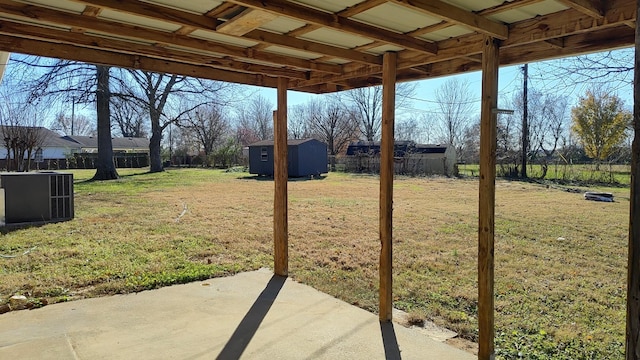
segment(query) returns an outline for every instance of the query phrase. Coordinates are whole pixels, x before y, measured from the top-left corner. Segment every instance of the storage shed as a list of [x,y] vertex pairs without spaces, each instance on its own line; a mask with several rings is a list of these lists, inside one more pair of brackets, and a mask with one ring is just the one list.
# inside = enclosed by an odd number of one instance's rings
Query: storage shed
[[[287,139],[288,157],[288,173],[290,177],[303,177],[313,175],[318,175],[328,172],[328,160],[327,145],[324,143],[315,139]],[[265,140],[249,145],[249,172],[253,174],[269,176],[273,176],[274,172],[274,144],[273,140]]]
[[[456,160],[456,152],[454,147],[441,144],[418,144],[412,141],[396,141],[394,145],[394,171],[396,174],[415,175],[436,175],[453,176],[457,175]],[[347,149],[346,155],[344,159],[345,169],[351,172],[360,172],[379,173],[380,169],[380,142],[366,141],[358,141],[350,144]]]

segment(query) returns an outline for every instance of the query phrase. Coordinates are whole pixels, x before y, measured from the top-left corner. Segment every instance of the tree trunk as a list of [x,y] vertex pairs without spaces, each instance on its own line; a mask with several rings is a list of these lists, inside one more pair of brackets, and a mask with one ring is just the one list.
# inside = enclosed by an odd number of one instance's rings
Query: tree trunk
[[150,155],[150,172],[160,172],[164,171],[161,156],[161,150],[162,128],[159,123],[159,114],[156,118],[153,113],[151,114],[152,134],[149,145]]
[[111,134],[110,111],[109,103],[110,101],[109,78],[109,67],[96,65],[97,75],[97,89],[96,93],[97,115],[97,124],[98,156],[96,164],[96,172],[92,180],[110,180],[119,178],[113,158],[113,151]]

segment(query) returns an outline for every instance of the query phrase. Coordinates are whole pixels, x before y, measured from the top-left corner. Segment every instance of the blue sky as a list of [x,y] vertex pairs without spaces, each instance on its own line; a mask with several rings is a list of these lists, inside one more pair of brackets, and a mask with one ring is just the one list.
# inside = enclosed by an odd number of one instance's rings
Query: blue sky
[[[555,74],[563,67],[563,61],[553,60],[552,61],[533,63],[529,65],[529,89],[535,89],[541,92],[568,96],[570,106],[576,105],[579,98],[594,84],[581,82],[579,77],[558,78]],[[410,105],[410,110],[395,114],[399,118],[415,116],[424,113],[437,113],[436,91],[445,82],[454,77],[449,76],[427,80],[418,81],[417,90]],[[522,65],[500,67],[499,76],[499,107],[503,108],[505,102],[512,98],[517,92],[521,91],[523,84]],[[625,75],[620,74],[606,78],[604,81],[617,95],[623,99],[628,109],[632,111],[633,99],[633,90],[631,83],[633,74],[629,73]],[[478,114],[480,109],[481,79],[481,71],[454,76],[461,80],[470,83],[470,88],[474,95],[473,101],[477,101]],[[288,91],[288,105],[291,106],[303,103],[319,95]],[[260,89],[259,93],[268,98],[276,106],[276,89]],[[627,49],[619,53],[613,52],[613,56],[623,58],[623,53],[631,51]],[[632,62],[629,67],[633,66]]]

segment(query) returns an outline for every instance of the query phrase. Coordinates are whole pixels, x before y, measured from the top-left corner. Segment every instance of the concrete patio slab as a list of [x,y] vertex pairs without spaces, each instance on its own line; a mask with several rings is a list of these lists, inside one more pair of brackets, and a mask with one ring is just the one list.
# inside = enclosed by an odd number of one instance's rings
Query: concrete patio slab
[[264,269],[233,276],[174,286],[139,293],[82,300],[52,305],[29,311],[17,311],[0,315],[0,359],[213,359],[383,359],[475,359],[473,355],[431,339],[419,331],[394,324],[380,324],[376,315],[291,280],[273,276],[269,270]]

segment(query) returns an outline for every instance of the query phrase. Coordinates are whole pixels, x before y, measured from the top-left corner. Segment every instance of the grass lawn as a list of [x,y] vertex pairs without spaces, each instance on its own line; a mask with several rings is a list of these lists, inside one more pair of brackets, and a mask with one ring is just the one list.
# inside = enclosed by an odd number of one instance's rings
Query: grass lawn
[[[18,254],[15,258],[0,258],[0,305],[14,294],[24,294],[36,305],[116,293],[125,293],[272,266],[272,221],[273,181],[250,178],[247,173],[227,173],[217,170],[181,169],[151,175],[142,171],[120,170],[123,179],[107,182],[87,182],[93,171],[75,171],[76,217],[73,221],[2,232],[0,255]],[[629,199],[629,188],[597,188],[615,193],[616,203],[583,201],[582,195],[547,186],[501,180],[497,182],[496,229],[496,317],[498,358],[512,358],[567,359],[622,358],[625,324],[626,266]],[[425,318],[458,332],[466,339],[477,340],[477,179],[397,178],[394,187],[394,306],[409,312],[415,319]],[[373,312],[377,312],[378,256],[378,177],[332,173],[325,179],[289,182],[290,273],[292,278]]]
[[[620,185],[629,186],[631,175],[630,165],[612,165],[602,164],[599,170],[596,170],[596,166],[592,164],[578,164],[574,165],[558,164],[550,164],[546,176],[541,180],[546,180],[570,184],[603,184]],[[459,164],[459,174],[464,176],[479,177],[479,164]],[[531,179],[540,180],[543,173],[541,165],[534,164],[527,166],[527,174]],[[509,166],[505,165],[503,170],[502,165],[497,165],[497,170],[498,176],[508,170]]]

